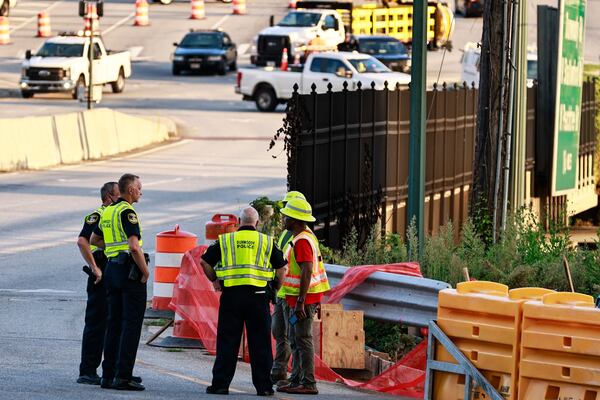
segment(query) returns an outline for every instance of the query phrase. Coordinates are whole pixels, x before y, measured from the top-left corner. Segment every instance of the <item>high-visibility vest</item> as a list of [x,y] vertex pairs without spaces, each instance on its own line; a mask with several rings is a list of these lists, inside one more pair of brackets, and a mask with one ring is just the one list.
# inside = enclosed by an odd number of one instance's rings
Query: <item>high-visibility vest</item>
[[[293,237],[293,233],[292,232],[288,230],[284,230],[281,234],[278,241],[278,248],[285,254],[287,250],[288,247],[292,241]],[[285,298],[286,293],[285,288],[286,287],[282,286],[281,287],[277,293],[277,297],[281,298]]]
[[[84,223],[89,224],[87,223],[92,224],[96,222],[95,220],[93,221],[89,220],[92,218],[96,218],[100,219],[102,215],[105,208],[104,204],[95,210],[91,213],[86,216],[84,220]],[[90,244],[90,250],[93,252],[99,249],[97,248],[99,247]],[[98,217],[94,217],[94,214],[98,214]]]
[[270,263],[271,254],[273,249],[273,239],[269,236],[253,230],[244,230],[220,235],[219,236],[219,243],[221,251],[221,260],[215,271],[218,279],[224,281],[224,286],[228,287],[244,285],[250,285],[258,287],[265,287],[268,281],[274,280],[274,271]]
[[308,293],[322,293],[328,291],[330,287],[318,244],[318,240],[312,232],[304,231],[293,238],[292,243],[287,249],[286,257],[288,261],[289,269],[284,281],[285,295],[299,296],[300,292],[301,269],[295,259],[295,255],[293,249],[295,244],[301,239],[305,239],[309,242],[312,249],[313,257],[313,269],[309,286]]
[[[121,217],[122,212],[126,210],[134,210],[133,206],[126,201],[121,201],[105,208],[100,220],[100,228],[102,231],[105,244],[105,248],[104,252],[107,258],[111,258],[117,256],[119,253],[124,251],[129,252],[128,238],[122,226]],[[138,224],[140,224],[140,237],[142,232],[142,227],[138,218]],[[140,238],[139,245],[142,246],[142,241]]]

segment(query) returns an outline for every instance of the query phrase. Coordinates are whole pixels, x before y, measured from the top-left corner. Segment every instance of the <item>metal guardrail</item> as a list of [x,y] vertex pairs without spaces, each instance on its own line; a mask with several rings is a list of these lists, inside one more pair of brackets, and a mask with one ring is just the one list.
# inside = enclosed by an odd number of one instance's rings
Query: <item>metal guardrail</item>
[[[380,321],[402,323],[410,326],[427,327],[430,321],[437,319],[438,291],[451,287],[447,283],[434,280],[382,272],[376,272],[371,275],[360,285],[346,295],[341,301],[346,309],[363,310],[365,317]],[[341,280],[348,268],[343,266],[329,264],[325,264],[328,278],[332,287],[336,286]]]
[[[425,393],[424,400],[433,400],[433,379],[434,371],[439,371],[462,375],[465,375],[464,399],[471,399],[471,392],[473,388],[473,383],[485,392],[490,400],[504,400],[504,397],[500,395],[481,373],[454,344],[445,334],[434,321],[430,321],[429,326],[427,356],[427,365],[426,374]],[[459,364],[454,364],[435,360],[435,346],[437,340],[450,354]]]

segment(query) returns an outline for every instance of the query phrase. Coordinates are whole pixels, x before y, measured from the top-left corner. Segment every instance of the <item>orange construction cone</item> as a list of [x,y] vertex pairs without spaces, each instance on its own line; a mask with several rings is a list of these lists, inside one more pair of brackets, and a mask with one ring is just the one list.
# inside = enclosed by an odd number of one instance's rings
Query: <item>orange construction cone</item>
[[8,17],[0,16],[0,45],[3,45],[10,44],[10,35],[9,22]]
[[288,52],[287,48],[284,48],[282,54],[280,69],[283,71],[287,71],[288,69]]
[[51,35],[50,18],[47,12],[45,11],[41,11],[43,12],[38,13],[38,29],[36,37],[50,37]]
[[191,0],[191,9],[192,7],[190,19],[205,19],[205,5],[204,0]]
[[96,3],[89,3],[87,6],[86,15],[84,19],[85,23],[84,27],[84,31],[87,34],[93,30],[94,32],[98,32],[99,28],[99,19],[97,14]]
[[233,6],[232,13],[237,15],[246,14],[246,4],[245,0],[233,0],[232,5]]
[[136,12],[134,26],[149,26],[149,21],[148,4],[146,0],[136,0],[135,4]]
[[289,0],[288,7],[291,9],[296,9],[297,4],[297,0]]

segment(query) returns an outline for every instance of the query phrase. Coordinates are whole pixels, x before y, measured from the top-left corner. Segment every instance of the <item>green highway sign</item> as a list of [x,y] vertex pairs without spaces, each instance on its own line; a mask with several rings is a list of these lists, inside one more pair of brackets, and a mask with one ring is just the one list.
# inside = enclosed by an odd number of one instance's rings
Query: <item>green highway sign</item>
[[552,196],[562,195],[577,187],[579,138],[581,111],[583,73],[584,29],[586,0],[559,0],[560,5],[559,16],[559,31],[556,97],[553,154],[552,183]]

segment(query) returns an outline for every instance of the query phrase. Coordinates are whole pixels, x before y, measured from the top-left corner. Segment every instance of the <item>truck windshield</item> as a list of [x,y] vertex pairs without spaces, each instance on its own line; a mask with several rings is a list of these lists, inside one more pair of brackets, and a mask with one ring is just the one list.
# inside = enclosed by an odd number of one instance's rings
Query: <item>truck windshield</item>
[[39,50],[36,55],[42,57],[83,57],[83,44],[77,44],[55,43],[45,43]]
[[190,48],[222,48],[222,40],[219,34],[208,34],[189,34],[185,36],[180,45],[181,47]]
[[293,12],[286,15],[281,22],[278,23],[278,26],[287,27],[312,27],[317,25],[322,15],[317,13],[299,12]]
[[391,72],[391,70],[379,61],[372,57],[367,58],[353,59],[347,59],[357,71],[359,73],[380,73]]
[[360,40],[359,45],[359,50],[364,53],[374,55],[390,54],[399,55],[406,55],[407,53],[405,46],[401,42],[397,41],[373,40]]

